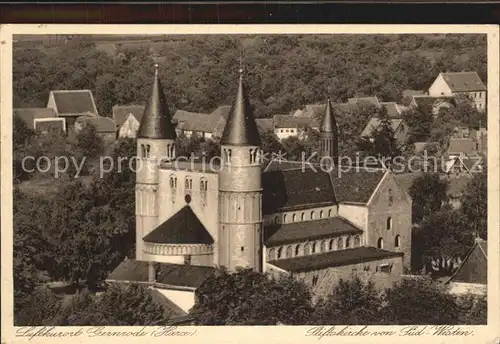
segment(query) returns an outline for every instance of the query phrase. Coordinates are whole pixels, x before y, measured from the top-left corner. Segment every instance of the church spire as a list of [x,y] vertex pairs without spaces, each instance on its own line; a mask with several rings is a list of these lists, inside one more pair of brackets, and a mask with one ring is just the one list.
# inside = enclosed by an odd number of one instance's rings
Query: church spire
[[336,122],[331,103],[330,98],[328,98],[325,109],[324,117],[320,127],[320,141],[321,157],[327,157],[332,158],[335,164],[337,163],[338,155],[338,131]]
[[260,137],[248,98],[245,86],[243,80],[243,71],[240,58],[239,81],[238,88],[235,101],[229,114],[221,139],[221,144],[225,145],[248,146],[260,146]]
[[337,134],[337,126],[335,118],[333,112],[331,103],[330,98],[328,98],[325,109],[325,114],[322,123],[321,128],[321,132],[332,133]]
[[158,68],[158,64],[155,64],[155,72],[152,90],[151,93],[150,98],[145,108],[138,132],[137,136],[138,138],[161,139],[176,139],[176,134],[175,129],[172,123],[166,99],[159,77]]

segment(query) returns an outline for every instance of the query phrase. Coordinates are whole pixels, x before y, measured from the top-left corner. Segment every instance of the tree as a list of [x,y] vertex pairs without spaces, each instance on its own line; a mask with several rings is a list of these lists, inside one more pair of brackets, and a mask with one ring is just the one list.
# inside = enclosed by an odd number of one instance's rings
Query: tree
[[425,173],[414,180],[409,190],[409,193],[412,199],[412,223],[419,223],[432,214],[440,210],[442,206],[447,200],[447,193],[449,185],[448,181],[441,179],[438,174],[429,173]]
[[478,236],[487,241],[487,217],[488,213],[487,208],[487,196],[488,192],[487,185],[487,168],[483,167],[483,171],[478,173],[474,173],[472,178],[467,186],[460,210],[469,225],[472,225],[472,229],[475,236]]
[[57,317],[57,325],[78,326],[156,326],[165,324],[168,319],[165,315],[165,310],[163,306],[154,301],[149,288],[133,284],[127,286],[115,285],[111,285],[103,294],[93,295],[88,291],[83,291],[79,294],[75,295],[67,307],[61,312],[61,316]]
[[422,142],[426,142],[429,138],[431,134],[431,130],[433,121],[433,115],[432,111],[431,106],[425,107],[421,105],[416,108],[413,108],[404,113],[404,118],[410,128],[410,131],[408,139],[408,143]]
[[243,269],[232,274],[222,269],[208,279],[196,290],[196,302],[190,312],[195,318],[197,324],[204,325],[271,325],[282,324],[289,325],[306,324],[312,313],[311,296],[306,286],[290,277],[275,279],[248,269]]
[[[13,251],[14,303],[14,307],[16,311],[22,308],[28,296],[39,286],[45,281],[44,269],[50,256],[50,251],[47,250],[48,242],[45,234],[46,226],[50,212],[49,202],[42,198],[25,194],[16,187],[14,188],[13,221],[13,230],[14,234],[13,243]],[[32,220],[37,218],[37,222]]]
[[420,227],[416,229],[414,244],[421,258],[421,261],[424,266],[431,267],[436,274],[445,275],[449,275],[463,256],[467,253],[473,243],[473,236],[469,229],[467,223],[458,211],[447,210],[443,209],[427,217],[422,223]]
[[393,157],[401,155],[401,148],[396,140],[394,130],[393,131],[391,120],[388,115],[386,107],[381,107],[378,114],[379,125],[372,130],[370,137],[362,138],[358,141],[358,149],[364,152],[367,156],[389,158],[389,164]]
[[56,319],[62,308],[62,304],[60,299],[47,287],[41,287],[32,292],[26,299],[22,307],[15,312],[15,322],[16,326],[42,326],[51,325],[55,317]]
[[96,127],[88,122],[77,134],[77,148],[81,151],[82,155],[88,159],[91,159],[96,157],[103,151],[104,147],[103,141],[101,137],[97,134]]
[[487,295],[477,295],[467,294],[457,298],[457,304],[460,306],[461,316],[460,320],[461,324],[472,325],[487,325]]
[[453,296],[429,278],[423,277],[412,279],[404,279],[391,288],[386,290],[385,301],[384,315],[391,323],[400,325],[449,324],[458,324],[459,320],[459,309]]
[[346,280],[341,279],[330,296],[323,300],[318,301],[315,306],[315,311],[313,323],[318,324],[358,325],[369,325],[382,324],[384,319],[380,317],[382,305],[382,299],[380,294],[375,288],[373,282],[364,283],[356,276],[354,279]]

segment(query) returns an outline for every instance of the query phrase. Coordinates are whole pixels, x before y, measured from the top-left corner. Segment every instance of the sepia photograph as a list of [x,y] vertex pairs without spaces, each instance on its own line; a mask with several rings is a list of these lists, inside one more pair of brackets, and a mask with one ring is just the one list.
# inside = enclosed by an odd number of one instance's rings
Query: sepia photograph
[[[2,203],[2,218],[12,213],[12,232],[2,224],[2,239],[12,234],[12,320],[20,337],[48,336],[59,327],[83,327],[98,337],[109,326],[169,326],[177,331],[191,331],[198,326],[305,325],[310,336],[325,336],[326,324],[353,336],[373,325],[390,325],[377,335],[413,335],[412,331],[435,336],[465,335],[459,326],[490,325],[488,317],[488,233],[498,239],[498,222],[488,220],[489,150],[498,151],[498,126],[492,133],[490,123],[498,120],[498,87],[492,110],[488,85],[499,77],[488,72],[491,49],[487,33],[379,33],[366,33],[128,34],[12,34],[12,110],[2,114],[2,140],[7,129],[12,134],[12,153],[2,148],[2,170],[12,164],[12,181],[2,174],[2,184],[12,184],[12,209]],[[3,118],[12,117],[12,126],[6,129]]]

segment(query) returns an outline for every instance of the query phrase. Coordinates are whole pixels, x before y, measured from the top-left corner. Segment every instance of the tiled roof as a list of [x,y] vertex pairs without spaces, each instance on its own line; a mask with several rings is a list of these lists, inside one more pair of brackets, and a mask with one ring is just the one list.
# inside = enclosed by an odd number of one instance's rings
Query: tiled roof
[[294,272],[316,270],[323,269],[329,267],[341,266],[354,264],[400,256],[404,255],[401,253],[392,252],[371,247],[361,247],[351,249],[332,251],[325,253],[316,254],[272,261],[269,263],[278,267],[286,271]]
[[444,80],[453,92],[465,92],[482,91],[486,91],[486,87],[476,72],[455,72],[453,73],[440,73]]
[[283,210],[305,209],[324,205],[324,206],[336,204],[331,181],[328,173],[320,171],[314,171],[310,169],[303,170],[299,169],[281,171],[277,170],[264,172],[262,176],[263,194],[263,211],[265,214],[274,213]]
[[306,240],[311,240],[332,237],[332,236],[346,233],[350,233],[354,234],[358,233],[362,233],[362,230],[347,220],[341,217],[331,217],[329,218],[321,219],[310,221],[295,222],[282,224],[272,224],[264,227],[264,239],[266,245],[271,245],[284,244]]
[[[378,128],[381,124],[381,120],[378,118],[372,117],[374,118],[371,118],[366,126],[362,132],[361,136],[364,137],[370,137],[372,134],[373,130]],[[391,118],[390,121],[392,130],[395,132],[403,121],[403,119],[397,119]]]
[[205,280],[215,272],[215,268],[208,266],[200,266],[181,264],[155,263],[157,273],[156,278],[157,283],[167,285],[196,288],[200,286]]
[[[455,281],[459,282],[478,283],[482,283],[486,284],[487,278],[487,241],[477,237],[474,244],[471,248],[459,267],[451,277],[446,283],[449,283]],[[474,257],[472,262],[469,262],[469,258]],[[468,264],[469,264],[469,268],[466,268]],[[484,256],[484,259],[479,258]],[[475,252],[480,254],[474,254]]]
[[260,132],[272,131],[273,129],[273,119],[271,118],[257,118],[256,121],[257,126]]
[[386,108],[388,113],[388,116],[392,118],[396,118],[400,116],[401,116],[401,112],[399,109],[398,105],[394,102],[381,102],[380,105]]
[[379,168],[367,168],[351,166],[348,171],[344,171],[340,173],[340,177],[337,169],[334,169],[331,173],[336,198],[338,202],[345,203],[360,203],[365,204],[367,203],[387,171]]
[[90,90],[54,90],[50,92],[53,95],[57,111],[60,116],[81,115],[87,113],[97,115],[97,110],[95,106],[92,94]]
[[[326,185],[326,180],[318,183],[318,177],[323,175],[317,164],[311,164],[315,170],[300,162],[286,161],[279,161],[273,160],[266,167],[266,171],[263,175],[264,197],[263,203],[266,204],[266,185],[269,185],[267,193],[270,204],[270,210],[277,208],[272,206],[274,201],[280,203],[280,199],[284,199],[283,193],[287,191],[278,192],[269,190],[291,188],[290,195],[298,195],[294,198],[301,199],[300,194],[305,191],[304,198],[309,199],[313,199],[316,201],[302,201],[303,204],[326,202],[329,198],[332,202],[349,203],[359,203],[366,204],[387,171],[380,168],[368,168],[352,166],[343,166],[339,176],[337,168],[330,172],[330,182],[333,186],[334,196],[329,196],[323,191],[327,190],[326,186],[320,187],[323,183]],[[290,181],[285,183],[279,172],[283,172],[283,176],[288,176],[289,171],[294,171],[290,176]],[[317,186],[322,192],[314,196]],[[307,173],[302,173],[302,165]],[[265,174],[274,172],[274,174],[267,175]]]
[[296,117],[292,115],[275,115],[274,118],[274,127],[277,128],[303,128],[308,127],[311,123],[311,118],[305,117]]
[[406,89],[402,91],[402,97],[405,98],[410,98],[416,95],[416,96],[421,95],[425,95],[425,92],[420,90],[414,90]]
[[159,291],[155,288],[149,288],[147,289],[150,294],[154,302],[160,305],[164,308],[164,315],[169,321],[180,318],[184,317],[188,314],[166,296]]
[[360,97],[350,98],[348,99],[348,103],[355,104],[367,103],[372,104],[378,107],[380,106],[380,103],[377,97],[373,96],[369,97]]
[[448,153],[450,154],[454,153],[457,154],[461,153],[468,154],[475,152],[475,144],[473,140],[473,139],[468,138],[464,138],[458,139],[452,138],[449,142]]
[[430,106],[431,107],[436,105],[440,103],[441,102],[446,102],[452,105],[456,104],[455,103],[455,99],[451,97],[433,97],[429,96],[425,95],[427,96],[414,96],[413,99],[416,105],[419,106],[423,107],[425,109]]
[[109,133],[116,132],[116,124],[111,118],[98,116],[81,116],[77,118],[76,122],[79,123],[91,124],[95,126],[97,132],[100,133]]
[[224,105],[220,106],[212,112],[212,114],[221,116],[222,117],[227,120],[229,113],[231,109],[231,105]]
[[13,114],[25,122],[29,129],[34,129],[34,119],[51,118],[56,118],[54,109],[50,108],[13,108]]
[[144,241],[146,242],[162,244],[203,244],[210,245],[215,242],[209,233],[189,206],[185,206],[175,214],[160,225],[150,233],[144,237]]
[[[196,288],[204,282],[215,270],[215,268],[206,266],[182,265],[178,264],[160,263],[154,263],[156,274],[156,282],[160,284],[174,286]],[[148,282],[149,261],[140,261],[132,259],[124,259],[113,271],[105,281],[112,282],[135,282],[144,283]]]
[[141,105],[115,105],[112,110],[113,112],[113,119],[115,122],[117,127],[121,127],[121,126],[125,121],[131,113],[137,120],[140,123],[143,115],[145,106]]
[[145,261],[140,261],[132,259],[125,259],[113,270],[106,280],[111,281],[134,282],[148,282],[148,267],[149,263]]

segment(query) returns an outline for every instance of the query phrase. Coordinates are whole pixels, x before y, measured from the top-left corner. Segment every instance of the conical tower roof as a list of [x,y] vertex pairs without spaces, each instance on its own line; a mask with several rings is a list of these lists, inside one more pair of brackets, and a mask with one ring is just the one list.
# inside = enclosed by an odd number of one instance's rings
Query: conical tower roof
[[337,134],[337,125],[333,111],[330,99],[328,99],[326,105],[325,109],[325,113],[321,126],[321,132],[332,133]]
[[137,135],[138,138],[161,139],[176,139],[176,134],[175,129],[171,119],[165,95],[158,74],[158,66],[156,63],[153,85],[150,98],[144,110],[144,112]]
[[240,77],[235,101],[230,111],[221,139],[221,144],[226,145],[247,146],[260,146],[260,137],[256,123],[251,109],[246,90],[243,81],[243,70],[240,68]]

